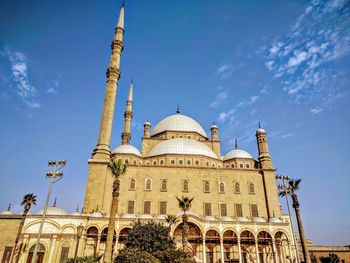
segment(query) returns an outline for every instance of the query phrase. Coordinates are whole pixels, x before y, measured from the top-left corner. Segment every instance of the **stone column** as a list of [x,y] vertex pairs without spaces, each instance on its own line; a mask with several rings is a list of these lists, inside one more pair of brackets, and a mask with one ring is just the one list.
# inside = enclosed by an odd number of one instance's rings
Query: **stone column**
[[117,256],[118,253],[118,246],[119,240],[119,236],[117,233],[116,238],[116,240],[114,248],[114,251]]
[[96,247],[96,255],[99,255],[100,245],[101,234],[99,234],[97,238]]
[[239,237],[237,240],[238,248],[239,259],[239,263],[242,263],[242,259],[241,244]]
[[277,251],[275,241],[276,240],[272,239],[272,245],[273,255],[274,263],[277,263],[278,262],[277,255]]
[[204,263],[208,262],[206,260],[206,246],[205,239],[204,237],[202,242],[203,246],[203,252],[202,250],[203,256],[203,263]]
[[224,250],[223,243],[223,239],[224,238],[220,237],[220,243],[221,257],[221,262],[224,263]]
[[47,263],[48,262],[54,262],[54,253],[56,249],[55,247],[57,238],[57,235],[53,235],[52,237],[51,244],[49,249],[48,254],[49,255]]
[[255,261],[258,263],[262,263],[264,262],[260,262],[259,254],[258,243],[258,239],[255,239],[255,247],[257,260]]

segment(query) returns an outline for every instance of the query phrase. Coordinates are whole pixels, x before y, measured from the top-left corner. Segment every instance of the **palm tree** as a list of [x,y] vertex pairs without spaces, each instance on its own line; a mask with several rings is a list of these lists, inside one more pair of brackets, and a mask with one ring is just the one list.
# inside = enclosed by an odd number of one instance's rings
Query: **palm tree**
[[194,198],[190,198],[186,196],[182,196],[182,198],[181,199],[177,197],[178,203],[179,208],[183,211],[182,219],[183,223],[182,240],[183,252],[184,250],[188,240],[188,227],[187,220],[188,222],[188,217],[186,213],[190,208],[191,206],[191,204]]
[[26,217],[32,205],[36,205],[37,200],[37,196],[32,193],[28,194],[26,194],[23,198],[21,204],[24,208],[22,215],[21,221],[19,225],[18,231],[16,236],[15,243],[11,257],[10,262],[17,262],[19,257],[20,252],[19,254],[16,250],[17,250],[17,246],[19,242],[22,231]]
[[106,246],[104,260],[105,263],[109,263],[112,262],[112,257],[113,243],[115,224],[115,217],[117,213],[118,209],[120,182],[119,178],[126,173],[127,167],[127,165],[123,163],[121,159],[120,158],[117,162],[113,161],[111,161],[108,165],[108,169],[110,170],[112,177],[113,175],[112,197],[112,201],[111,205],[109,221],[107,235]]
[[166,222],[168,223],[168,227],[169,235],[171,230],[172,225],[175,225],[178,221],[178,217],[177,219],[176,215],[172,215],[170,214],[168,215],[167,215],[165,219],[166,219]]
[[304,261],[307,263],[311,263],[311,261],[307,247],[306,239],[302,222],[300,210],[300,205],[298,199],[298,197],[295,192],[299,190],[301,179],[292,179],[288,181],[289,186],[287,187],[287,191],[281,191],[278,196],[284,196],[287,194],[291,196],[293,203],[292,205],[295,210],[296,217],[298,226],[301,244],[303,253]]

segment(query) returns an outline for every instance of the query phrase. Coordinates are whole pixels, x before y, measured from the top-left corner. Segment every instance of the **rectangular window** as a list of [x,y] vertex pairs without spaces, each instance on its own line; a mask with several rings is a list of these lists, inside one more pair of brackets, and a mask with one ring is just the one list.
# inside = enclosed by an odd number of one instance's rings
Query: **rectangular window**
[[243,215],[242,204],[235,204],[235,211],[236,217],[243,217]]
[[4,252],[3,257],[1,262],[4,263],[6,263],[10,262],[11,253],[12,251],[12,247],[6,246],[4,250]]
[[259,216],[258,213],[258,209],[257,204],[252,204],[250,205],[251,209],[251,217],[258,217]]
[[184,192],[188,192],[189,190],[189,184],[188,180],[183,180],[182,191]]
[[208,181],[203,181],[203,192],[205,193],[209,193],[210,191],[210,185]]
[[60,261],[58,262],[62,263],[66,262],[67,258],[68,258],[69,248],[70,247],[62,247],[60,258]]
[[133,201],[128,201],[127,209],[127,213],[130,214],[134,214],[134,208],[135,202]]
[[166,192],[167,190],[167,180],[163,179],[162,181],[161,179],[161,190],[162,192]]
[[227,216],[227,207],[226,203],[221,203],[220,206],[220,215],[221,217],[226,216]]
[[144,212],[142,213],[147,214],[151,214],[151,201],[144,201]]
[[211,203],[204,203],[204,216],[211,216],[212,214],[211,207]]
[[159,212],[160,215],[165,215],[167,214],[166,209],[167,211],[167,202],[163,201],[160,201],[160,205]]

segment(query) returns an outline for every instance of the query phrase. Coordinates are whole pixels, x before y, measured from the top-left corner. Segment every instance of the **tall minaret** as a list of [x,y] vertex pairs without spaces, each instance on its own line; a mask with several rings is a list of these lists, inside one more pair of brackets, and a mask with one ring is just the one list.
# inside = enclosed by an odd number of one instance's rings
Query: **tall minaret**
[[97,146],[93,153],[93,159],[110,159],[110,143],[114,113],[118,81],[120,77],[120,59],[124,44],[123,45],[124,25],[124,1],[120,10],[118,22],[116,27],[115,32],[114,38],[111,45],[112,52],[110,58],[109,66],[106,73],[107,80],[105,90],[105,95],[99,133]]
[[108,214],[110,209],[112,183],[108,168],[108,164],[110,161],[111,154],[110,149],[110,142],[112,130],[112,125],[114,114],[118,81],[120,77],[120,59],[123,48],[124,20],[124,2],[121,7],[113,41],[111,47],[112,50],[110,58],[109,66],[106,73],[107,80],[105,90],[105,95],[99,133],[97,146],[93,152],[92,157],[88,162],[90,167],[84,202],[84,213],[90,213],[98,207],[99,207],[100,211]]
[[123,131],[121,136],[122,140],[122,144],[129,144],[131,137],[131,122],[133,115],[132,111],[133,97],[133,81],[131,80],[129,91],[128,98],[126,105],[126,110],[124,114],[124,126]]

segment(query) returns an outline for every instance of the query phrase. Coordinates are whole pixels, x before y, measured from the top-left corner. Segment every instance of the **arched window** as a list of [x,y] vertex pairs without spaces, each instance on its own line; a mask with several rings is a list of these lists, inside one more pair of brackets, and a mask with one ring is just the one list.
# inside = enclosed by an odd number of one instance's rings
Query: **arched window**
[[152,183],[150,179],[146,179],[145,184],[145,189],[146,191],[150,191],[152,187]]
[[183,160],[179,160],[179,164],[182,165],[183,164]]
[[161,191],[165,192],[166,190],[167,192],[167,180],[163,179],[162,181],[161,179]]
[[255,188],[253,183],[249,183],[248,186],[249,195],[250,194],[255,194]]
[[235,168],[235,166],[232,162],[231,167],[234,168]]
[[210,186],[208,181],[204,181],[204,191],[205,193],[209,193],[210,191]]
[[183,183],[182,191],[184,192],[188,192],[189,190],[188,180],[184,180]]
[[136,187],[136,183],[135,179],[130,179],[130,183],[129,188],[130,191],[134,191]]
[[164,161],[162,160],[160,160],[160,164],[163,165]]
[[240,184],[237,182],[235,182],[234,185],[234,192],[236,193],[240,193]]
[[125,164],[128,164],[129,162],[129,160],[127,159],[125,159]]
[[220,182],[219,185],[219,192],[221,193],[225,193],[225,186],[224,182]]
[[191,165],[191,160],[187,160],[187,165]]
[[199,161],[197,159],[195,162],[196,165],[199,165]]

